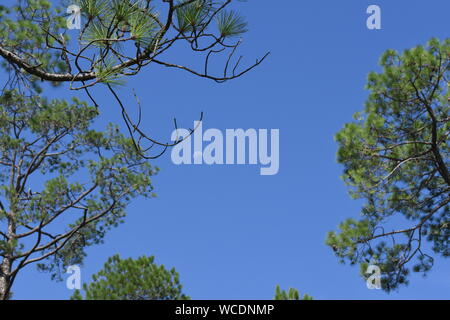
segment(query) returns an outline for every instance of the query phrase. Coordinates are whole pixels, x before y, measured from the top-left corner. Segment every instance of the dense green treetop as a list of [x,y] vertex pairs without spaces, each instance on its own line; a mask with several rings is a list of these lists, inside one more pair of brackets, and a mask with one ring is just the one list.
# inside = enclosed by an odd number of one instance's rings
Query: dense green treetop
[[411,270],[426,273],[433,265],[433,256],[450,257],[450,251],[450,148],[449,144],[450,122],[449,108],[450,40],[441,41],[434,39],[425,46],[419,46],[401,53],[389,49],[381,58],[382,71],[369,73],[367,88],[370,93],[364,111],[355,115],[355,121],[345,125],[344,129],[336,135],[336,139],[339,145],[338,160],[344,167],[344,179],[353,198],[365,200],[360,219],[348,219],[339,226],[340,232],[330,232],[327,241],[341,260],[360,265],[363,275],[369,264],[375,264],[381,268],[383,289],[388,291],[408,282],[408,275]]
[[149,257],[143,256],[136,259],[121,259],[119,255],[115,255],[106,262],[103,269],[97,273],[92,278],[92,282],[83,285],[84,297],[78,289],[71,298],[75,300],[181,300],[186,300],[190,298],[182,293],[182,286],[179,281],[179,275],[174,268],[168,270],[162,265],[155,264],[153,256]]

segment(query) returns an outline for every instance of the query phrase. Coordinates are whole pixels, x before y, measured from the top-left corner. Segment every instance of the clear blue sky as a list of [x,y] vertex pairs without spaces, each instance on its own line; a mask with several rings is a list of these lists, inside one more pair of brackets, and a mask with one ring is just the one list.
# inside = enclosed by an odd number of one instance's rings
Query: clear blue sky
[[[375,290],[368,290],[356,267],[340,265],[324,242],[327,232],[336,228],[339,222],[348,217],[358,217],[360,205],[347,195],[347,190],[340,178],[342,169],[336,162],[336,145],[332,137],[346,122],[351,121],[353,113],[362,109],[367,93],[364,89],[367,73],[378,68],[378,60],[383,51],[390,48],[401,50],[424,43],[431,37],[448,37],[450,4],[447,0],[372,0],[320,0],[284,1],[254,0],[238,5],[251,26],[241,50],[249,63],[267,50],[273,53],[265,63],[241,79],[224,84],[218,84],[178,71],[151,66],[129,81],[120,94],[132,104],[131,88],[135,88],[143,104],[144,114],[143,127],[163,139],[171,133],[172,116],[177,116],[180,126],[191,126],[201,110],[205,112],[204,128],[278,128],[281,134],[280,173],[275,176],[259,176],[259,166],[176,166],[171,163],[170,152],[153,163],[162,169],[154,181],[158,198],[150,200],[137,200],[129,208],[126,222],[107,236],[105,244],[90,248],[82,270],[83,280],[90,280],[91,274],[99,270],[107,258],[117,252],[124,257],[155,255],[158,263],[178,269],[187,294],[196,299],[272,299],[277,283],[286,288],[292,286],[319,299],[373,299],[450,298],[450,262],[438,259],[428,277],[414,276],[409,286],[389,295]],[[32,265],[18,277],[14,292],[15,298],[66,299],[72,294],[63,283],[52,282],[46,274],[38,273]],[[121,122],[117,106],[102,87],[94,91],[101,105],[103,121]],[[382,7],[382,31],[369,31],[366,27],[366,7],[376,3]],[[175,51],[166,57],[174,62],[194,61]],[[47,93],[63,96],[78,94],[59,89]]]

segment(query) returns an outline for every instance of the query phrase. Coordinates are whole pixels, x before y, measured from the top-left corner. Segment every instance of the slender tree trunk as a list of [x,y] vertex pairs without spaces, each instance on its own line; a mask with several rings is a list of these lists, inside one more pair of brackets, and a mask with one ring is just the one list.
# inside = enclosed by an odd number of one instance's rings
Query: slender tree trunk
[[4,258],[0,266],[0,300],[8,300],[9,296],[10,296],[9,291],[11,283],[10,282],[11,264],[11,260],[8,258]]
[[[11,291],[12,282],[11,273],[13,265],[14,260],[11,252],[4,252],[3,260],[0,265],[0,300],[8,300],[11,296]],[[16,225],[14,221],[14,217],[12,213],[7,214],[8,220],[8,230],[7,234],[8,238],[8,243],[11,247],[13,245],[16,234]]]
[[15,163],[11,166],[10,177],[10,192],[8,201],[10,209],[8,213],[0,200],[0,208],[5,214],[7,221],[7,239],[8,247],[7,251],[3,253],[3,260],[0,265],[0,300],[8,300],[11,296],[12,279],[11,275],[14,259],[14,244],[16,237],[16,232],[15,211],[17,200],[16,186],[14,182],[18,181],[16,177],[16,153],[14,152],[13,158]]

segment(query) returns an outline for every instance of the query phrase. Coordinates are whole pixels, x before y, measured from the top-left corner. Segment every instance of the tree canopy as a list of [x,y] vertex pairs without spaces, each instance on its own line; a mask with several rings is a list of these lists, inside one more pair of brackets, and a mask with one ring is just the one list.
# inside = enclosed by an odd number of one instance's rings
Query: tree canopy
[[355,121],[347,124],[335,137],[339,145],[338,160],[344,167],[343,179],[349,187],[353,198],[365,200],[360,219],[348,219],[339,226],[339,232],[330,232],[327,241],[341,260],[360,265],[363,275],[369,263],[381,267],[383,290],[390,291],[402,284],[407,284],[410,271],[425,273],[431,269],[435,256],[450,257],[450,176],[449,172],[450,158],[449,136],[450,130],[449,112],[450,40],[440,41],[434,38],[425,46],[419,46],[400,53],[389,49],[381,58],[382,73],[373,72],[369,74],[367,88],[370,92],[364,111],[355,115]]
[[71,298],[75,300],[180,300],[187,300],[190,298],[182,293],[182,286],[179,280],[179,275],[174,268],[168,270],[162,265],[158,266],[154,261],[154,257],[143,256],[136,259],[121,259],[118,254],[108,259],[101,271],[92,276],[92,282],[83,285],[84,297],[78,289]]
[[81,264],[85,255],[84,249],[88,246],[102,242],[106,232],[123,221],[126,206],[134,197],[153,197],[151,178],[157,171],[135,151],[131,139],[123,136],[113,124],[104,131],[97,131],[90,128],[93,121],[98,115],[98,110],[74,98],[71,103],[64,100],[48,100],[39,96],[27,96],[13,90],[4,92],[0,97],[0,255],[2,259],[0,277],[0,298],[7,298],[17,273],[29,264],[38,263],[39,269],[51,272],[56,279],[67,265]]

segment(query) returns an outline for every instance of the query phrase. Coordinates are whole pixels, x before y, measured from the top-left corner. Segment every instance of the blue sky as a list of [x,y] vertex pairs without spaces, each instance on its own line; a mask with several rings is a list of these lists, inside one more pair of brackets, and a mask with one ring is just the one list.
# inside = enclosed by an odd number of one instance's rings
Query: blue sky
[[[259,176],[259,166],[174,166],[169,153],[154,162],[162,171],[153,179],[158,199],[136,200],[129,208],[126,222],[107,236],[105,244],[90,248],[82,272],[83,280],[88,281],[91,275],[100,269],[109,256],[118,253],[123,257],[137,257],[141,255],[155,255],[157,262],[178,269],[187,294],[196,299],[272,299],[277,283],[285,288],[294,287],[319,299],[442,299],[450,297],[450,261],[437,259],[434,267],[427,277],[413,276],[409,286],[389,295],[376,290],[368,290],[356,267],[340,265],[324,242],[327,232],[335,229],[339,222],[348,217],[358,217],[361,203],[351,200],[340,177],[342,169],[336,162],[336,145],[332,137],[347,122],[351,121],[353,113],[362,109],[367,93],[364,88],[368,71],[377,70],[379,57],[387,48],[402,50],[425,42],[432,37],[444,38],[448,36],[450,4],[447,0],[405,0],[286,1],[253,0],[238,6],[249,22],[250,30],[241,49],[248,64],[267,51],[273,52],[264,64],[240,79],[221,85],[175,70],[151,66],[132,79],[120,91],[124,99],[133,104],[131,89],[135,89],[142,102],[144,114],[143,127],[163,139],[170,136],[173,115],[177,117],[180,126],[191,127],[201,110],[205,112],[204,129],[253,128],[280,129],[280,173],[274,176]],[[18,277],[14,291],[15,299],[66,299],[72,294],[63,283],[52,282],[47,274],[38,273],[32,265]],[[102,87],[94,91],[101,106],[102,120],[121,123],[118,107]],[[372,32],[366,28],[366,8],[373,3],[382,8],[382,30]],[[175,50],[167,56],[167,60],[196,62]],[[47,93],[61,96],[82,95],[61,88]]]

